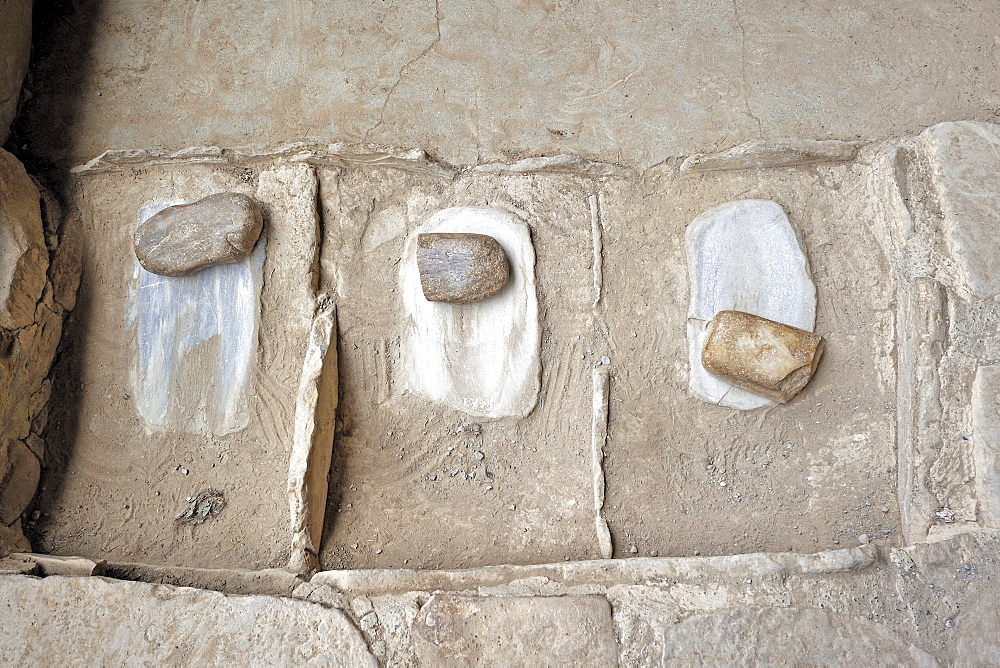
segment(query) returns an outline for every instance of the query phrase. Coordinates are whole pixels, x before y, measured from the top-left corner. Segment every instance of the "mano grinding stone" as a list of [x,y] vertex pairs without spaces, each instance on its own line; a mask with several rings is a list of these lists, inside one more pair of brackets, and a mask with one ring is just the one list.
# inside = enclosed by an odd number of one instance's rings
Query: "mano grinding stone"
[[823,353],[824,343],[822,337],[811,332],[739,311],[720,311],[709,324],[707,339],[702,354],[702,364],[708,372],[734,385],[782,403],[789,401],[809,382]]
[[416,256],[422,290],[426,300],[451,303],[465,303],[479,301],[495,295],[506,285],[509,275],[508,263],[502,247],[494,238],[487,235],[470,233],[425,233],[418,235]]
[[261,233],[263,220],[259,209],[251,197],[236,193],[218,193],[206,197],[194,203],[170,206],[155,214],[137,228],[134,235],[135,254],[143,268],[150,273],[168,276],[186,276],[215,265],[237,262],[250,254]]

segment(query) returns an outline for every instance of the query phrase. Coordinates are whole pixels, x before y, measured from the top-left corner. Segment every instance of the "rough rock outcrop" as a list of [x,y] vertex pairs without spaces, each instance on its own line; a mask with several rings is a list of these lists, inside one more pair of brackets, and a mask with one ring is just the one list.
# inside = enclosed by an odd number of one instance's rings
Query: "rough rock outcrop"
[[598,666],[615,666],[618,662],[618,647],[615,636],[611,607],[605,598],[598,596],[523,597],[519,596],[483,597],[437,594],[422,608],[411,626],[416,654],[420,665],[482,666],[520,666],[546,662],[546,657],[561,665]]
[[44,443],[41,437],[47,424],[47,407],[51,386],[47,378],[60,337],[64,314],[74,304],[80,269],[80,250],[69,219],[64,221],[52,197],[37,188],[18,160],[0,149],[0,416],[0,558],[12,551],[30,549],[21,532],[20,517],[34,496],[44,458]]
[[261,212],[252,198],[238,193],[216,193],[193,203],[173,205],[159,211],[137,227],[134,236],[136,258],[147,272],[167,276],[185,276],[211,266],[236,262],[248,256],[252,251],[261,233],[263,221]]

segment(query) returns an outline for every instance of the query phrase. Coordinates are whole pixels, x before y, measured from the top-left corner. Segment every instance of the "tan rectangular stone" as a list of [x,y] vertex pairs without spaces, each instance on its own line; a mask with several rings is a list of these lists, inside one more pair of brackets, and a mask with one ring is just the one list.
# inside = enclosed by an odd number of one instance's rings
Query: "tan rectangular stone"
[[702,363],[710,373],[737,386],[780,402],[785,403],[797,394],[810,380],[822,354],[824,345],[822,337],[811,332],[739,311],[722,311],[716,314],[709,326],[706,342],[702,354]]

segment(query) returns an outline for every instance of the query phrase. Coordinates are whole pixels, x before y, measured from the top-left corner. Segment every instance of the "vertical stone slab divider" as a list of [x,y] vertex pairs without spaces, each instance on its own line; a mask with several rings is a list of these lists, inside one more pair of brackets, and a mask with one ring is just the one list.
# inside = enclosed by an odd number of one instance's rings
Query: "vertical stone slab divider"
[[972,401],[975,448],[974,453],[976,469],[976,485],[980,521],[985,526],[991,528],[1000,528],[1000,365],[990,365],[977,367],[973,388]]
[[899,303],[900,336],[898,400],[898,495],[903,533],[908,545],[926,540],[934,512],[934,498],[923,483],[941,443],[940,424],[942,413],[940,393],[939,364],[946,345],[947,331],[947,296],[943,286],[931,278],[918,278],[909,285],[909,293]]
[[337,340],[336,308],[331,298],[325,295],[319,298],[304,362],[296,402],[293,447],[290,459],[287,490],[290,510],[291,547],[288,569],[298,573],[311,573],[319,568],[318,553],[321,543],[328,489],[328,474],[332,457],[338,397]]
[[610,383],[610,368],[603,365],[594,369],[592,377],[593,399],[592,449],[595,519],[599,548],[602,558],[609,559],[613,557],[613,545],[609,526],[602,513],[605,500],[605,478],[603,467],[604,448],[607,440],[609,415]]
[[[278,163],[260,173],[257,198],[265,213],[265,232],[268,236],[268,261],[265,270],[262,304],[261,344],[265,370],[269,377],[259,379],[267,401],[295,402],[285,410],[294,410],[291,433],[280,433],[281,440],[291,443],[286,491],[291,513],[291,546],[288,569],[300,572],[315,571],[326,496],[326,474],[328,470],[337,397],[336,382],[335,307],[326,296],[317,299],[319,247],[318,180],[313,166],[302,163]],[[334,341],[332,395],[326,357]],[[321,491],[323,500],[315,500]]]

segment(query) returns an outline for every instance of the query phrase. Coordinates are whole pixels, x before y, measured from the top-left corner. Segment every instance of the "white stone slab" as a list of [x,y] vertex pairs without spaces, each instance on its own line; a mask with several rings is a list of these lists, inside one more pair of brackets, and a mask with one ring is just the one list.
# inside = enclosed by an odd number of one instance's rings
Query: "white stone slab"
[[768,200],[740,200],[715,207],[698,216],[687,229],[686,242],[690,287],[690,299],[687,327],[690,373],[689,388],[695,396],[707,402],[744,410],[774,405],[769,399],[734,386],[709,374],[700,362],[708,324],[718,311],[735,309],[810,331],[815,327],[816,291],[799,235],[780,205]]
[[[132,383],[136,408],[150,430],[167,430],[220,436],[244,429],[250,420],[247,392],[251,364],[257,345],[265,242],[263,236],[250,256],[238,262],[210,267],[189,276],[169,277],[149,273],[135,260],[130,284],[127,321],[135,341]],[[138,212],[140,225],[156,212],[179,202],[166,202],[145,206]]]
[[1000,246],[997,239],[1000,226],[1000,125],[970,121],[940,123],[927,129],[921,135],[922,145],[929,155],[933,182],[937,189],[944,219],[947,242],[953,259],[960,268],[968,288],[985,296],[1000,296]]
[[[527,416],[536,405],[540,382],[540,334],[534,270],[535,255],[527,225],[513,214],[495,208],[458,207],[441,210],[413,232],[407,240],[400,271],[400,279],[405,319],[403,345],[405,375],[408,389],[431,400],[479,417]],[[480,302],[464,304],[450,304],[426,301],[422,291],[416,260],[416,240],[419,233],[479,233],[494,237],[503,248],[510,266],[509,283],[497,294]]]

